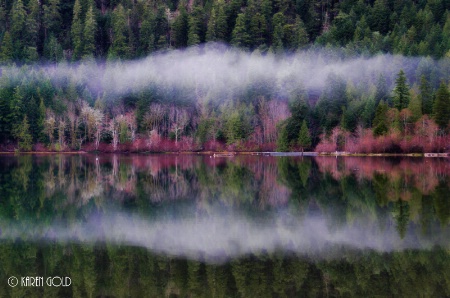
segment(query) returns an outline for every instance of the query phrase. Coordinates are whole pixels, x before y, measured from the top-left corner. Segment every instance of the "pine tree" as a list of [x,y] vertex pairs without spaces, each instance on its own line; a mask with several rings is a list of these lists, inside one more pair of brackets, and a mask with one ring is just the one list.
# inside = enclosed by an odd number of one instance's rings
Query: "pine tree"
[[180,9],[180,13],[179,15],[174,22],[172,26],[173,30],[174,42],[175,47],[178,48],[186,47],[188,43],[188,23],[189,17],[183,5]]
[[385,77],[381,74],[380,75],[377,80],[376,86],[375,97],[375,104],[378,105],[380,101],[385,101],[385,103],[388,99],[389,94],[388,93],[388,89]]
[[62,20],[61,15],[59,11],[60,7],[60,0],[48,0],[48,4],[44,5],[43,6],[43,22],[45,30],[45,37],[49,36],[51,34],[50,33],[58,37],[61,26],[61,22]]
[[37,121],[38,129],[38,138],[42,141],[44,140],[45,136],[45,126],[46,112],[46,108],[44,104],[43,98],[41,96],[40,101],[39,108],[39,112]]
[[373,6],[373,8],[372,12],[370,16],[371,16],[371,27],[372,31],[377,31],[384,35],[385,34],[389,31],[389,18],[390,14],[389,9],[387,6],[386,0],[376,0]]
[[13,55],[13,45],[9,31],[8,31],[4,34],[0,49],[0,62],[5,63],[12,61]]
[[386,134],[388,132],[387,115],[388,108],[387,104],[385,104],[383,100],[378,105],[378,106],[375,113],[375,117],[373,121],[373,132],[374,136],[378,136]]
[[397,76],[395,89],[394,90],[394,107],[398,109],[400,111],[408,106],[410,98],[409,89],[409,88],[406,81],[407,81],[405,74],[403,70],[400,70],[400,71]]
[[411,112],[412,114],[411,118],[412,122],[416,122],[418,119],[422,117],[422,104],[421,97],[415,94],[413,95],[409,103],[408,108]]
[[[141,24],[141,28],[139,32],[140,50],[140,54],[145,55],[149,54],[155,50],[156,35],[156,21],[155,16],[149,4],[144,7],[143,19]],[[178,30],[175,30],[176,41],[177,43],[177,38]],[[179,14],[183,14],[182,8]],[[187,33],[186,34],[186,45],[187,43]],[[187,19],[187,13],[186,16]],[[186,31],[187,32],[187,28]]]
[[23,97],[23,93],[19,86],[17,86],[14,90],[13,97],[12,95],[12,99],[10,102],[10,114],[8,118],[9,122],[10,122],[12,127],[16,127],[20,125],[20,123],[22,116]]
[[0,88],[0,140],[2,141],[10,138],[11,134],[11,118],[10,99],[12,96],[10,88]]
[[297,14],[296,19],[294,26],[294,46],[296,49],[300,49],[304,47],[308,44],[309,40],[307,31],[303,22],[299,16]]
[[81,57],[84,45],[83,44],[83,29],[81,15],[81,9],[80,0],[76,0],[74,5],[73,12],[73,16],[71,32],[72,42],[73,53],[73,57],[74,59],[78,59]]
[[44,57],[50,61],[55,62],[61,61],[63,58],[63,51],[62,47],[56,38],[52,35],[46,40],[49,40],[45,43],[44,50]]
[[260,46],[266,44],[268,29],[266,21],[264,17],[264,16],[259,13],[256,13],[251,19],[250,26],[250,30],[252,38],[252,44],[256,46]]
[[284,26],[286,22],[283,13],[279,12],[273,16],[272,24],[273,22],[274,26],[272,38],[272,46],[275,51],[282,51],[284,46],[283,39],[284,41]]
[[23,58],[23,49],[25,45],[26,24],[26,11],[24,6],[22,0],[16,0],[13,5],[11,13],[11,21],[10,32],[13,45],[13,56],[15,59],[19,59]]
[[30,151],[32,147],[32,137],[29,130],[29,125],[27,116],[26,115],[20,125],[16,126],[14,130],[14,135],[18,140],[19,150],[22,151]]
[[127,27],[127,20],[125,10],[123,6],[120,3],[115,9],[112,14],[112,37],[111,46],[109,50],[109,57],[116,57],[127,58],[129,51],[127,39],[128,28]]
[[39,39],[40,21],[41,23],[40,16],[40,6],[39,1],[29,1],[27,7],[27,9],[28,13],[26,21],[27,34],[26,41],[28,45],[29,46],[37,48],[37,43]]
[[419,91],[420,91],[419,95],[422,105],[422,113],[430,115],[432,113],[433,107],[433,96],[431,86],[427,79],[425,75],[422,75],[420,81]]
[[217,1],[212,10],[210,16],[207,29],[206,38],[207,41],[226,41],[227,29],[228,31],[227,17],[225,13],[225,5],[223,0]]
[[249,46],[250,42],[250,35],[248,34],[247,23],[246,17],[244,13],[239,13],[236,22],[232,35],[232,43],[233,45],[241,48],[245,48]]
[[364,109],[361,116],[363,123],[364,127],[367,128],[372,127],[372,121],[374,117],[376,108],[375,100],[373,98],[369,98],[365,100],[365,102]]
[[201,41],[202,31],[202,27],[203,11],[201,7],[198,6],[193,9],[193,12],[189,15],[188,24],[189,27],[188,32],[188,40],[187,42],[188,46],[198,45]]
[[278,135],[277,144],[277,151],[282,152],[290,151],[289,150],[288,131],[285,124],[283,124]]
[[215,41],[218,40],[217,35],[216,29],[217,25],[216,26],[217,20],[217,16],[216,9],[214,6],[211,11],[207,26],[206,39],[207,42],[211,41]]
[[308,127],[305,120],[303,120],[301,128],[299,134],[298,140],[298,144],[301,148],[302,152],[302,154],[305,148],[309,148],[311,145],[311,139]]
[[450,119],[450,93],[445,83],[442,82],[436,93],[436,97],[433,108],[433,117],[436,123],[441,129],[445,129],[449,123]]
[[93,57],[95,52],[96,47],[95,44],[95,40],[96,24],[95,17],[92,6],[90,6],[88,11],[86,15],[84,28],[83,35],[84,49],[83,53],[85,57]]

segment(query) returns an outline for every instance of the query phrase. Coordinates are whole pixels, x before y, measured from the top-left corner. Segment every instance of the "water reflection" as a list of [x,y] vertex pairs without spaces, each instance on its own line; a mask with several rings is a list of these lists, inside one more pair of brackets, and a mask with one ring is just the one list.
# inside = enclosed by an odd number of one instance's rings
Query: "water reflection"
[[122,244],[143,247],[151,251],[211,262],[219,262],[254,253],[282,251],[311,256],[326,257],[332,252],[351,249],[356,250],[368,249],[383,252],[401,251],[407,249],[430,249],[436,246],[449,249],[450,189],[450,163],[447,159],[391,158],[337,158],[324,157],[310,158],[239,156],[232,159],[190,155],[124,156],[67,155],[45,156],[0,156],[0,220],[2,227],[1,240],[48,241],[86,243],[103,242],[118,245]]

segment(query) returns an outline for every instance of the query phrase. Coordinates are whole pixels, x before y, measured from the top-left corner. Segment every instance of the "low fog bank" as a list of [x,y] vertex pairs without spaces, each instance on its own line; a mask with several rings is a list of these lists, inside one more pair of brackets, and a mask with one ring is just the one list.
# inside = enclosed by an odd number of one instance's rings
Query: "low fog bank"
[[[330,75],[338,76],[357,85],[361,84],[367,87],[374,85],[381,74],[386,78],[389,85],[391,85],[400,69],[405,70],[412,84],[423,74],[436,79],[450,77],[450,59],[438,61],[423,57],[406,57],[388,54],[369,57],[348,57],[338,50],[326,49],[312,49],[294,54],[271,54],[249,53],[217,44],[210,44],[201,49],[197,47],[184,50],[156,54],[140,60],[131,61],[99,62],[91,61],[76,65],[65,64],[29,67],[26,72],[34,71],[43,73],[53,81],[63,85],[69,82],[86,86],[96,95],[122,96],[134,92],[146,91],[150,86],[187,89],[196,93],[197,98],[222,92],[237,92],[250,86],[269,89],[277,95],[295,90],[302,89],[320,91],[326,86]],[[9,74],[21,81],[21,71],[17,68],[4,67],[2,75]]]
[[130,245],[142,247],[154,252],[214,262],[218,262],[252,253],[283,251],[323,258],[329,257],[330,250],[346,248],[355,250],[364,250],[368,249],[383,252],[399,251],[409,249],[430,249],[435,246],[450,247],[449,227],[436,227],[431,236],[426,237],[414,227],[409,227],[403,239],[401,239],[394,223],[389,220],[384,223],[356,217],[351,223],[341,224],[330,221],[328,216],[320,215],[307,215],[301,220],[287,213],[275,214],[263,220],[255,220],[241,214],[233,213],[225,214],[217,210],[208,215],[186,218],[181,218],[174,216],[155,219],[147,219],[131,214],[111,212],[93,216],[85,221],[72,224],[63,224],[56,222],[50,225],[31,224],[24,222],[4,223],[0,239],[5,240],[43,241],[70,242],[93,244],[99,241],[121,245]]

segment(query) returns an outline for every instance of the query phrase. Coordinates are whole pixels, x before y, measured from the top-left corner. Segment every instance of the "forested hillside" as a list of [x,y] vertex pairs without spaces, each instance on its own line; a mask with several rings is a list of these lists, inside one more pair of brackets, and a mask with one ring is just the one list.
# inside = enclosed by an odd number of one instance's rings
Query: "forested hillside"
[[385,0],[367,1],[345,0],[341,1],[329,0],[207,0],[173,1],[142,0],[0,0],[1,60],[28,62],[42,59],[47,61],[76,60],[86,56],[132,58],[145,56],[157,50],[176,49],[212,41],[221,41],[244,49],[266,51],[297,50],[312,44],[341,46],[351,53],[371,53],[386,52],[405,55],[429,55],[436,58],[450,55],[450,0]]
[[361,1],[263,0],[198,1],[96,0],[0,0],[0,59],[2,66],[0,82],[0,141],[4,150],[73,150],[134,151],[223,150],[300,150],[368,152],[421,152],[449,150],[450,92],[450,0],[411,1],[391,0]]

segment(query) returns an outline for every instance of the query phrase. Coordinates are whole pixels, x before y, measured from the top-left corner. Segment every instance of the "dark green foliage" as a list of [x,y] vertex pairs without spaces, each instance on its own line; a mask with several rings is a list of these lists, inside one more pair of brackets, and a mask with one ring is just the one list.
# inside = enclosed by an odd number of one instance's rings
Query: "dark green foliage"
[[208,23],[206,37],[206,41],[225,41],[227,36],[228,27],[226,14],[225,13],[225,3],[221,1],[217,1],[211,11],[210,17]]
[[302,153],[304,149],[310,148],[311,144],[311,139],[308,127],[305,120],[303,120],[301,128],[299,133],[298,140],[298,145],[301,147]]
[[394,97],[393,99],[394,103],[394,107],[398,109],[399,111],[403,109],[408,107],[409,101],[410,99],[409,88],[407,84],[407,80],[405,74],[403,70],[401,70],[398,74],[397,76],[396,83],[394,91]]
[[174,44],[176,48],[180,48],[185,47],[188,45],[188,22],[189,18],[185,8],[181,6],[180,10],[180,14],[176,19],[172,25],[173,31]]
[[0,48],[0,59],[1,63],[7,63],[11,61],[13,57],[13,46],[10,34],[9,35],[9,31],[8,31],[4,34],[3,39]]
[[298,135],[302,125],[303,121],[307,120],[309,115],[309,108],[303,97],[294,99],[296,100],[290,104],[291,117],[286,120],[286,124],[287,138],[288,143],[296,143],[298,140]]
[[288,134],[287,125],[283,124],[281,125],[281,129],[279,129],[279,133],[277,141],[277,151],[282,152],[284,152],[289,151],[290,145],[289,146]]
[[378,105],[380,101],[388,101],[389,95],[389,91],[387,86],[385,77],[382,75],[381,74],[378,78],[376,86],[375,100],[375,104]]
[[388,106],[382,100],[378,105],[378,106],[375,113],[375,117],[373,121],[373,134],[376,136],[385,135],[388,131],[387,114]]
[[439,88],[436,93],[436,97],[433,108],[433,116],[436,122],[441,129],[445,129],[448,125],[450,120],[450,93],[445,83],[441,83]]
[[83,28],[81,16],[81,9],[80,0],[75,0],[75,2],[73,10],[73,18],[71,32],[73,53],[73,57],[76,59],[80,58],[81,55],[83,50]]
[[[420,4],[411,0],[399,1],[380,0],[365,2],[361,0],[326,1],[298,0],[225,1],[221,0],[197,1],[191,7],[184,1],[157,2],[120,0],[108,1],[76,0],[58,0],[36,1],[14,0],[0,4],[0,35],[7,43],[6,32],[10,33],[11,45],[5,44],[7,55],[2,60],[12,59],[22,62],[33,62],[44,58],[52,61],[59,60],[48,48],[56,45],[65,51],[64,58],[77,60],[85,57],[136,58],[158,49],[179,48],[211,41],[228,42],[236,46],[251,50],[258,48],[262,53],[271,47],[274,52],[285,50],[294,51],[309,44],[343,46],[351,53],[374,54],[381,52],[389,52],[412,56],[421,55],[439,58],[450,54],[450,18],[447,12],[449,6],[440,0],[423,0]],[[58,49],[52,52],[62,52]]]
[[232,42],[231,40],[232,45],[242,48],[247,48],[250,44],[250,36],[247,23],[246,15],[242,13],[241,13],[237,16],[236,23],[232,35]]
[[32,137],[30,133],[30,128],[27,117],[26,115],[23,120],[20,124],[20,125],[16,126],[13,131],[14,136],[17,138],[18,142],[18,149],[21,151],[30,151],[32,147]]
[[422,75],[420,80],[420,84],[419,89],[420,93],[419,95],[422,105],[422,113],[425,114],[430,114],[432,113],[433,105],[433,93],[430,84],[426,78],[425,75]]
[[93,57],[95,52],[96,47],[95,44],[96,22],[95,17],[92,6],[90,6],[86,15],[83,33],[83,41],[84,45],[83,54],[86,57]]
[[108,54],[110,58],[117,58],[121,57],[126,58],[129,56],[128,37],[127,39],[128,32],[127,25],[127,18],[124,7],[120,4],[112,13],[112,19],[111,17],[112,27],[112,43]]
[[204,18],[203,10],[202,8],[197,6],[193,10],[188,19],[188,34],[187,45],[190,46],[196,45],[200,43],[204,40],[203,34],[204,32],[204,28],[203,24]]

